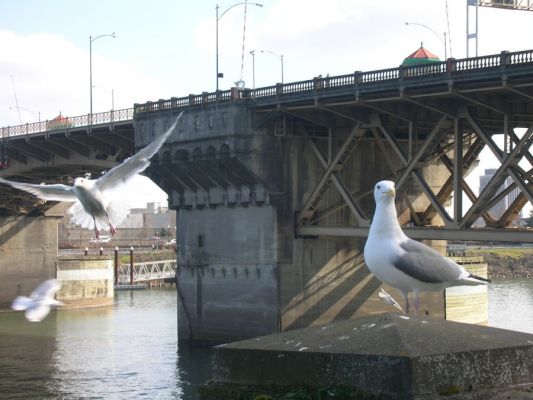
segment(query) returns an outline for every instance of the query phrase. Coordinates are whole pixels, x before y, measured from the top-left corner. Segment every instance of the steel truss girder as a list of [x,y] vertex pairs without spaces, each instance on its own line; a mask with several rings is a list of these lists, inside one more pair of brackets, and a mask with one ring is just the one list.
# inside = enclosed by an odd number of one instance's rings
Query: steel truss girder
[[[456,240],[469,241],[473,240],[491,242],[504,242],[533,243],[533,235],[531,230],[507,229],[498,229],[476,228],[463,229],[436,227],[403,227],[404,232],[411,238],[419,240]],[[297,235],[304,237],[325,237],[329,236],[336,237],[352,237],[367,238],[369,228],[363,227],[347,227],[325,226],[303,226],[297,228]]]
[[520,156],[528,152],[532,142],[533,128],[528,129],[512,151],[508,154],[504,154],[469,112],[466,112],[466,118],[474,131],[481,137],[497,158],[501,164],[496,173],[481,193],[476,201],[465,215],[460,225],[461,228],[470,226],[475,220],[480,213],[482,209],[488,209],[488,205],[494,203],[491,200],[501,186],[507,176],[510,176],[521,191],[533,205],[533,184],[525,182],[526,172],[519,167],[518,163]]
[[[332,172],[331,179],[334,184],[348,206],[353,215],[356,219],[359,226],[368,226],[368,220],[364,216],[364,214],[356,202],[352,197],[348,190],[348,189],[339,177],[337,172]],[[328,167],[327,161],[326,159],[314,141],[311,141],[310,144],[314,153],[317,157],[324,168],[327,169]]]
[[[533,169],[527,172],[517,165],[521,157],[531,162],[533,158],[529,149],[531,145],[533,128],[529,129],[520,140],[513,131],[509,128],[509,139],[514,146],[509,154],[501,151],[488,134],[464,107],[453,120],[453,143],[454,157],[451,161],[444,150],[438,157],[450,171],[450,176],[436,196],[419,171],[422,160],[434,151],[436,142],[441,138],[446,121],[451,119],[449,113],[443,113],[414,154],[405,155],[394,135],[386,128],[380,116],[373,115],[369,122],[370,129],[376,139],[391,170],[392,175],[400,188],[411,174],[422,188],[431,204],[419,220],[409,203],[408,207],[416,224],[424,224],[432,212],[437,212],[444,222],[445,228],[420,228],[424,233],[412,233],[411,237],[423,239],[472,239],[474,229],[470,228],[478,215],[482,215],[488,227],[505,227],[524,204],[524,195],[533,203],[531,176]],[[353,236],[365,236],[369,222],[364,218],[364,213],[355,200],[365,196],[360,193],[352,192],[343,184],[334,168],[335,160],[328,164],[323,153],[314,141],[310,141],[311,148],[326,171],[322,179],[305,204],[296,226],[296,234],[304,236],[328,235]],[[481,198],[477,197],[464,179],[464,175],[471,167],[484,146],[488,146],[502,164],[499,170],[499,175],[505,173],[515,180],[510,187],[499,193],[491,196],[485,195]],[[319,210],[319,217],[326,214],[316,208],[323,194],[328,181],[334,184],[343,198],[344,204],[331,207],[327,214],[348,206],[359,227],[324,227],[308,224],[317,221],[310,218]],[[496,222],[487,211],[516,186],[520,188],[524,194],[519,196],[503,216]],[[525,233],[515,229],[510,233],[507,229],[488,230],[479,236],[476,229],[475,239],[480,240],[504,241],[508,240],[533,241],[524,239]],[[383,139],[377,132],[381,132],[404,167],[399,170],[394,170],[392,161],[381,143]],[[465,122],[469,124],[477,137],[465,154],[463,149],[466,131]],[[448,199],[455,192],[453,208],[455,216],[451,219],[442,204]],[[473,204],[464,216],[462,198],[463,191],[469,197]],[[336,111],[335,114],[353,122],[358,120],[354,115]],[[343,149],[353,137],[353,131],[343,144]],[[324,111],[331,112],[328,107],[316,106]],[[342,148],[334,159],[339,158],[343,152]],[[499,178],[490,186],[498,187],[502,184],[496,185]]]
[[316,211],[317,206],[321,200],[329,185],[328,183],[331,179],[332,174],[334,171],[338,172],[343,166],[345,162],[360,140],[364,132],[359,129],[361,124],[357,122],[350,133],[341,146],[338,152],[328,165],[322,178],[305,203],[299,215],[298,222],[300,224],[310,219]]
[[[443,202],[450,197],[452,193],[460,193],[464,192],[473,204],[477,199],[477,196],[467,183],[463,178],[465,173],[471,166],[483,148],[481,139],[479,138],[471,145],[467,152],[463,155],[462,145],[457,145],[455,141],[462,136],[462,130],[455,127],[454,137],[454,159],[451,161],[445,153],[440,156],[440,160],[450,173],[450,176],[443,185],[436,197]],[[454,196],[454,223],[457,227],[462,219],[463,209],[462,195]],[[423,213],[422,220],[431,220],[434,215],[434,211],[432,207],[428,207],[428,209]],[[486,211],[482,216],[485,221],[487,226],[495,226],[495,221]],[[458,119],[453,125],[462,125]]]
[[[404,166],[405,170],[413,176],[424,192],[434,208],[438,213],[444,222],[446,226],[451,226],[453,223],[451,218],[439,200],[435,195],[416,167],[417,162],[412,162],[416,159],[418,161],[421,157],[417,155],[413,160],[409,161],[404,154],[395,138],[385,127],[380,118],[379,128],[384,135]],[[436,134],[445,118],[446,117],[442,117],[437,124],[422,146],[424,149],[428,149],[435,138]],[[405,181],[405,177],[396,185],[399,190]]]

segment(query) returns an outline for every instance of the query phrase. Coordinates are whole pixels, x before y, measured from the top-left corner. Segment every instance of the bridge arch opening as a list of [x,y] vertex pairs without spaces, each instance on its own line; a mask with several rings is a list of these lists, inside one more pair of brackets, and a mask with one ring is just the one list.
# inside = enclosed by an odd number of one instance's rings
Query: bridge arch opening
[[216,151],[215,147],[211,146],[209,146],[206,151],[206,157],[210,159],[215,159],[217,155],[217,151]]
[[179,162],[185,162],[189,160],[189,153],[188,151],[183,149],[179,149],[175,154],[174,159]]
[[193,150],[192,154],[192,158],[193,160],[197,160],[201,159],[202,155],[202,152],[200,148],[198,147],[197,147]]
[[230,156],[231,150],[228,144],[223,144],[220,149],[220,154],[221,158],[231,157]]

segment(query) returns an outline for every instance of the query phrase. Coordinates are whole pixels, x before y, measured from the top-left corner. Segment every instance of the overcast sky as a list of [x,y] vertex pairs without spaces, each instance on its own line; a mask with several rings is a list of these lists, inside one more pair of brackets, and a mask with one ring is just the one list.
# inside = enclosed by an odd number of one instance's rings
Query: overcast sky
[[[5,126],[53,118],[61,112],[65,117],[87,114],[89,110],[89,37],[116,32],[116,38],[102,37],[93,42],[93,112],[110,111],[113,89],[115,109],[128,108],[137,103],[216,90],[215,53],[216,0],[91,0],[0,0],[0,126]],[[281,62],[274,54],[284,56],[284,82],[310,79],[320,74],[337,75],[397,66],[423,42],[425,47],[443,59],[444,55],[443,34],[449,30],[451,41],[447,56],[466,57],[466,0],[434,0],[261,0],[262,8],[249,3],[228,9],[239,1],[220,2],[219,23],[219,70],[225,74],[220,81],[220,89],[228,89],[241,79],[252,88],[252,50],[268,50],[255,55],[255,82],[257,87],[271,85],[281,81]],[[533,48],[533,12],[501,10],[479,7],[479,55],[498,53],[503,50],[515,51]],[[493,161],[484,155],[481,168],[490,166]],[[405,21],[423,24],[432,29],[416,25],[406,26]],[[474,55],[474,44],[471,40],[470,56]],[[246,9],[246,30],[242,28]],[[470,8],[472,24],[475,8]]]

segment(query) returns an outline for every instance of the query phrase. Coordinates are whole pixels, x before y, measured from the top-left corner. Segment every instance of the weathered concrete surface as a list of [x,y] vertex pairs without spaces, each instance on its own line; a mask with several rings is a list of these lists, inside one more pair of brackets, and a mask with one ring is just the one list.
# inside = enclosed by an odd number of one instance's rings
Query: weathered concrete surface
[[29,295],[42,281],[56,277],[55,267],[58,245],[57,241],[58,223],[71,203],[59,203],[46,211],[44,215],[28,216],[13,216],[0,218],[0,308],[8,308],[12,300],[19,295]]
[[[178,319],[179,339],[219,343],[262,335],[278,331],[278,283],[275,258],[275,229],[272,216],[273,208],[265,205],[260,207],[234,208],[220,207],[216,209],[196,210],[180,210],[179,214],[178,237],[181,245],[177,273],[177,286],[180,296]],[[200,239],[201,247],[197,246]]]
[[59,257],[57,261],[57,278],[61,285],[61,287],[56,296],[57,300],[63,302],[66,307],[73,308],[109,305],[113,304],[114,288],[113,289],[114,275],[112,261],[106,256],[85,256],[81,258],[77,257]]
[[330,385],[348,385],[392,399],[412,399],[436,397],[440,394],[463,392],[474,393],[492,388],[533,382],[533,335],[529,334],[481,326],[432,319],[410,318],[396,314],[383,314],[321,326],[296,330],[223,345],[216,347],[213,362],[213,378],[215,383],[234,383],[246,385],[305,385],[313,387],[326,387]]

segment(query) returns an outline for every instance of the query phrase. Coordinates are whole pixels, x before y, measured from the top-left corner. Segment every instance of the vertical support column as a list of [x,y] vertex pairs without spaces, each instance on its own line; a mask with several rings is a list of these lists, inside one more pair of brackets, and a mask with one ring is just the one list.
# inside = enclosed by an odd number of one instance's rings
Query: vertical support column
[[463,191],[462,193],[463,170],[463,127],[462,120],[458,118],[454,118],[454,149],[453,172],[454,207],[454,223],[457,224],[461,223],[463,210],[462,203]]
[[114,252],[114,284],[115,286],[118,285],[118,280],[119,266],[119,262],[118,247],[115,247]]
[[413,156],[414,149],[413,136],[413,123],[414,122],[410,121],[408,123],[408,141],[409,139],[408,148],[408,161],[411,161]]
[[332,137],[333,133],[331,128],[329,128],[328,131],[328,157],[327,162],[328,164],[331,162],[332,158],[333,145],[332,141]]
[[508,127],[509,123],[508,118],[508,114],[506,113],[503,118],[504,147],[504,153],[507,154],[508,154],[509,148],[509,142]]
[[134,246],[130,247],[130,285],[133,285],[133,267],[134,269],[133,260],[133,251],[134,251],[133,247]]

